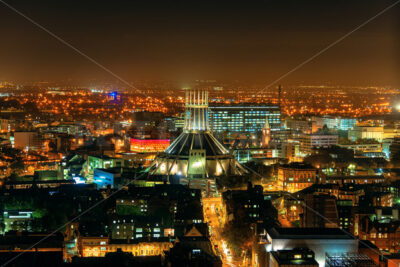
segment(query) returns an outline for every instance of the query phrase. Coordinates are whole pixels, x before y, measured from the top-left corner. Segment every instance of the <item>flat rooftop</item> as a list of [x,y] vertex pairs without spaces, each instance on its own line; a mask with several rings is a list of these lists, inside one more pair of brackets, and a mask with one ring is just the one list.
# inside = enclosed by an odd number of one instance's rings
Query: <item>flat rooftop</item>
[[350,240],[355,238],[350,235],[345,233],[345,232],[338,228],[274,228],[276,227],[267,230],[269,236],[273,239],[348,239]]

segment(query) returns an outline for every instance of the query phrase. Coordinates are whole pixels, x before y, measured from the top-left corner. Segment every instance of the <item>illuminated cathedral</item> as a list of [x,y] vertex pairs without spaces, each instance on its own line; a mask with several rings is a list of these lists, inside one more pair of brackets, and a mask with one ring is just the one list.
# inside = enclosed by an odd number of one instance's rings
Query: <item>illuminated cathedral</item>
[[237,162],[232,154],[213,136],[208,127],[208,91],[194,91],[188,90],[186,93],[186,100],[185,109],[186,109],[184,130],[172,144],[163,152],[159,154],[151,165],[149,169],[150,174],[161,175],[175,175],[180,177],[189,184],[200,183],[204,183],[205,180],[212,179],[219,176],[240,175],[246,173],[246,170]]

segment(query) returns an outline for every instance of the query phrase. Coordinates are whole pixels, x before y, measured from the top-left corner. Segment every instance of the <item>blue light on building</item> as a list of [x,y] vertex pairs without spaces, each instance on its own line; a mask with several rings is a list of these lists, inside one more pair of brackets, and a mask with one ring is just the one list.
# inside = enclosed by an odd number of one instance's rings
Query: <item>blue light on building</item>
[[354,118],[341,118],[339,122],[339,127],[337,127],[341,130],[346,130],[353,129],[353,128],[356,124],[357,120]]
[[97,186],[97,188],[106,188],[111,185],[111,189],[114,185],[114,179],[115,173],[114,173],[111,171],[107,171],[103,169],[95,169],[94,172],[93,177],[93,181]]

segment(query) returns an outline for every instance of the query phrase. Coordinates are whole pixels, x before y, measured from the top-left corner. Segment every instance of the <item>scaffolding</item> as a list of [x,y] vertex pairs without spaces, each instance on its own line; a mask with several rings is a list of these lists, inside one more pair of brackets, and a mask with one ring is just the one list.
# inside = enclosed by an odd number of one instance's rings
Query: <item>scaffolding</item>
[[378,265],[371,259],[367,256],[363,254],[353,253],[352,253],[330,254],[326,253],[326,266],[329,267],[378,267]]

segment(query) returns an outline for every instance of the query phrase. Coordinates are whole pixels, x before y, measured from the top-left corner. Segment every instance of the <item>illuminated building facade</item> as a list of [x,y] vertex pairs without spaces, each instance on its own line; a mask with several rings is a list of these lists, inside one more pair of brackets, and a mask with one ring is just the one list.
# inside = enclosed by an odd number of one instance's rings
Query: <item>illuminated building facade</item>
[[13,230],[18,230],[22,231],[23,230],[28,230],[22,226],[27,225],[28,225],[29,222],[33,220],[33,211],[28,211],[20,210],[18,211],[4,211],[3,214],[4,231],[2,232],[7,232]]
[[303,134],[300,138],[300,151],[305,155],[309,155],[312,153],[312,149],[317,148],[327,148],[338,144],[338,135],[328,133],[320,132],[315,132],[317,133],[309,134]]
[[297,163],[282,165],[278,167],[278,177],[279,185],[282,186],[282,190],[293,193],[303,189],[312,185],[316,182],[316,174],[317,170],[311,166],[305,164]]
[[269,121],[267,120],[266,119],[265,124],[262,130],[262,146],[267,148],[271,140],[271,129],[269,125]]
[[176,175],[181,177],[181,183],[186,183],[195,188],[210,190],[214,186],[212,181],[216,176],[229,175],[239,175],[246,172],[243,167],[236,162],[234,157],[222,144],[217,141],[208,129],[208,91],[186,91],[186,108],[185,127],[183,132],[163,153],[159,154],[148,170],[151,174],[164,175]]
[[360,226],[359,238],[362,240],[369,240],[374,244],[380,249],[387,252],[393,253],[397,253],[400,248],[400,242],[399,244],[400,236],[400,221],[396,221],[380,222],[376,220],[372,221],[369,217],[365,216],[361,221]]
[[267,118],[271,131],[278,131],[281,127],[281,115],[280,106],[276,105],[239,104],[241,105],[220,105],[210,106],[209,121],[210,119],[211,131],[214,133],[221,133],[225,131],[232,133],[234,132],[251,133],[262,132],[263,129],[266,123]]
[[114,158],[104,155],[100,156],[88,156],[88,160],[87,161],[84,165],[84,169],[85,177],[88,181],[92,182],[95,168],[96,169],[106,169],[116,167],[124,167],[124,159]]
[[78,239],[78,247],[79,253],[81,257],[104,257],[106,253],[113,252],[120,250],[131,253],[135,256],[154,256],[163,255],[164,251],[168,251],[173,245],[169,240],[169,238],[165,238],[151,239],[145,238],[132,240],[130,239],[111,239],[107,236],[80,236]]
[[142,153],[161,152],[168,148],[170,144],[170,140],[168,139],[137,139],[131,138],[130,141],[130,150],[131,152]]
[[326,253],[343,253],[347,252],[349,253],[358,251],[358,240],[338,228],[272,228],[266,230],[266,241],[265,248],[267,252],[276,251],[284,249],[295,249],[300,247],[304,247],[304,244],[307,244],[307,248],[313,251],[315,256],[315,260],[318,262],[319,266],[325,266],[325,259]]
[[28,151],[29,150],[38,150],[42,147],[42,143],[43,143],[38,133],[36,132],[14,132],[14,148],[18,148],[19,149]]
[[136,256],[154,256],[161,255],[172,247],[172,243],[167,240],[159,241],[153,241],[143,240],[143,242],[132,242],[130,243],[125,240],[111,240],[107,237],[93,237],[89,238],[85,237],[87,238],[82,238],[81,243],[80,249],[82,257],[104,257],[106,253],[115,252],[119,249],[123,249],[124,252],[129,252]]
[[348,137],[351,141],[355,141],[359,139],[374,139],[381,143],[384,138],[384,128],[381,126],[355,126],[351,131],[350,129],[348,133]]
[[302,118],[298,119],[294,118],[286,118],[283,123],[284,129],[288,130],[297,131],[308,134],[317,131],[318,128],[316,122],[306,118]]
[[316,121],[314,122],[316,123],[318,128],[322,128],[325,124],[329,129],[334,129],[346,131],[351,129],[355,126],[357,122],[357,118],[350,118],[331,116],[325,116],[321,117],[312,117],[312,121]]
[[314,252],[309,249],[305,248],[304,249],[300,248],[296,248],[291,250],[284,250],[272,251],[270,255],[270,259],[269,264],[270,267],[284,267],[288,266],[305,267],[316,267],[320,266],[314,257]]
[[356,152],[367,153],[381,153],[383,150],[382,144],[375,141],[376,142],[372,142],[366,143],[367,142],[361,143],[341,144],[338,145],[341,147],[342,147],[353,150]]

